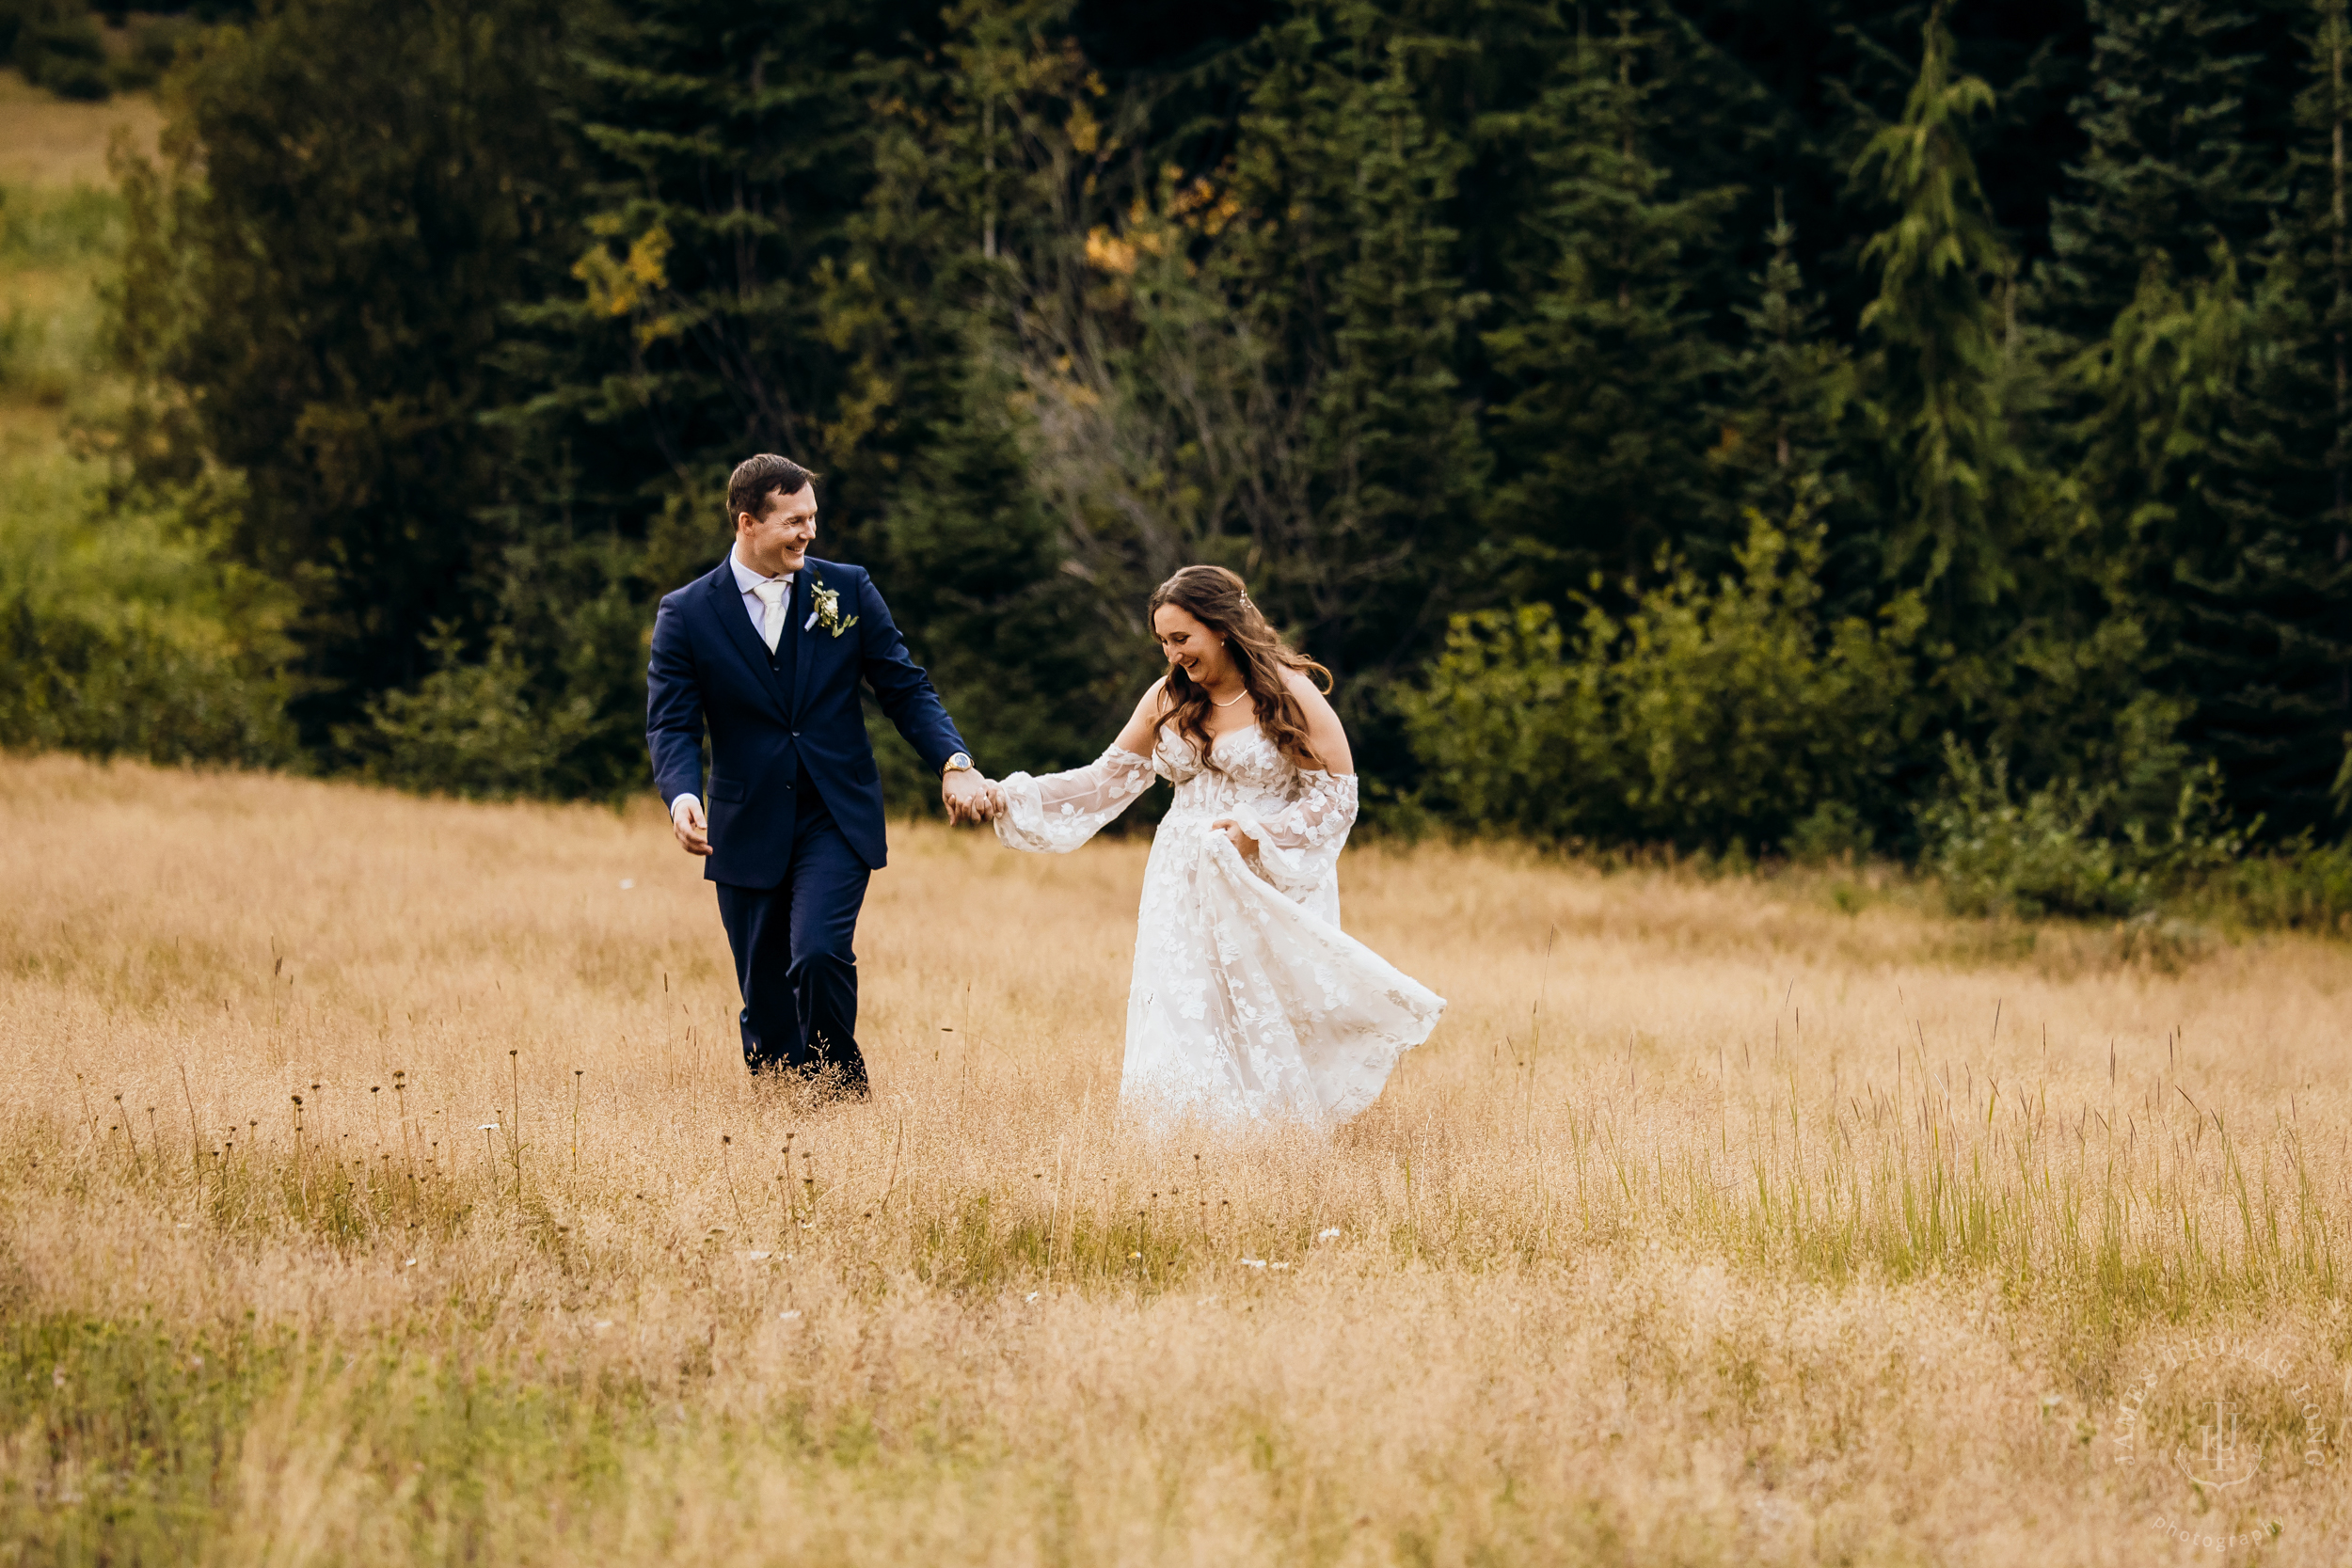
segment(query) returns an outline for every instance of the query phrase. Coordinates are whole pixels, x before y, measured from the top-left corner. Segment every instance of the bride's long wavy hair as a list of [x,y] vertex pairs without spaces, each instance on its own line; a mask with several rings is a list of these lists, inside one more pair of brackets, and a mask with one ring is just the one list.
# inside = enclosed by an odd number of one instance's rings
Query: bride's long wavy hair
[[[1329,672],[1311,658],[1287,646],[1248,597],[1243,578],[1226,568],[1197,564],[1181,569],[1152,593],[1146,617],[1155,625],[1156,610],[1167,605],[1183,610],[1222,639],[1253,704],[1260,729],[1294,765],[1305,770],[1323,768],[1310,742],[1305,713],[1282,678],[1284,671],[1302,671],[1327,693],[1332,688]],[[1168,702],[1157,723],[1161,731],[1173,724],[1207,766],[1214,766],[1206,722],[1212,705],[1207,692],[1178,665],[1169,664],[1165,688]]]

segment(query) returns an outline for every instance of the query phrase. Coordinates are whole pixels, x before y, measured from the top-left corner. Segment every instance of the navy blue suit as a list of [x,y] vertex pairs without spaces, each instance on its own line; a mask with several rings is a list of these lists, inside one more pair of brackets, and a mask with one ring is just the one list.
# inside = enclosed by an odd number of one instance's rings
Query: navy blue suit
[[[883,800],[862,706],[860,684],[870,685],[885,715],[933,771],[966,747],[864,568],[811,558],[796,575],[777,648],[771,656],[752,624],[729,562],[663,598],[657,616],[649,661],[647,734],[656,782],[665,804],[689,792],[705,799],[712,850],[704,875],[716,884],[744,998],[740,1022],[745,1059],[754,1070],[786,1067],[812,1074],[831,1064],[851,1090],[863,1091],[866,1069],[855,1041],[856,985],[852,939],[868,876],[886,863]],[[838,593],[843,632],[807,625],[818,583]],[[712,752],[707,790],[702,786],[702,740],[707,724]]]

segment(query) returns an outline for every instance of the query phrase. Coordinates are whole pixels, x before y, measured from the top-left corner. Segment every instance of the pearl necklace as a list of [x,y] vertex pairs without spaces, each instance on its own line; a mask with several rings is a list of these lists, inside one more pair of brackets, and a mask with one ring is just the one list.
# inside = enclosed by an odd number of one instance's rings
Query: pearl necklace
[[[1212,706],[1222,709],[1236,705],[1249,694],[1246,686],[1234,698],[1220,702],[1211,697]],[[1203,688],[1204,696],[1206,694],[1205,687]]]

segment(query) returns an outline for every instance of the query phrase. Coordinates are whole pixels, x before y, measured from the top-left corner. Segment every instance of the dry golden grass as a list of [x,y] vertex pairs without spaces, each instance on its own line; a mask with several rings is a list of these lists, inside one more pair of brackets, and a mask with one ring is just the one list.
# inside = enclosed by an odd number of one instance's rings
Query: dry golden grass
[[[2352,953],[2296,939],[2222,947],[2160,967],[2104,933],[1998,941],[1883,896],[1841,913],[1829,881],[1725,882],[1591,872],[1504,850],[1357,848],[1343,868],[1350,927],[1454,1004],[1374,1110],[1327,1142],[1291,1132],[1152,1134],[1117,1115],[1118,1054],[1141,845],[1033,860],[933,827],[899,827],[861,932],[871,1103],[820,1110],[743,1081],[724,942],[708,892],[655,812],[462,805],[301,782],[1,758],[0,1533],[19,1560],[395,1562],[2162,1562],[2216,1555],[2175,1532],[2249,1536],[2262,1561],[2342,1561],[2352,1527],[2341,1464],[2348,1330],[2334,1245],[2352,1195]],[[2165,1457],[2199,1438],[2205,1395],[2231,1402],[2263,1464],[2243,1485],[2194,1487]],[[2220,1342],[2269,1358],[2277,1375],[2207,1354]]]

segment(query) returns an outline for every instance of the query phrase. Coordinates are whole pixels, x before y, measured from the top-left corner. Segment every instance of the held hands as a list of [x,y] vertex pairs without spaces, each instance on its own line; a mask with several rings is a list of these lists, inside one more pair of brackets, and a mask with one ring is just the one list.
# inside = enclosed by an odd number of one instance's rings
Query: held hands
[[[965,769],[946,774],[942,782],[942,794],[951,823],[987,823],[1002,809],[1001,790],[974,770]],[[693,795],[681,795],[673,806],[672,816],[674,833],[682,847],[691,854],[706,858],[713,852],[702,802]]]
[[1001,796],[996,786],[974,769],[961,768],[944,774],[942,780],[942,798],[951,824],[971,823],[977,825],[990,822],[1001,810]]

